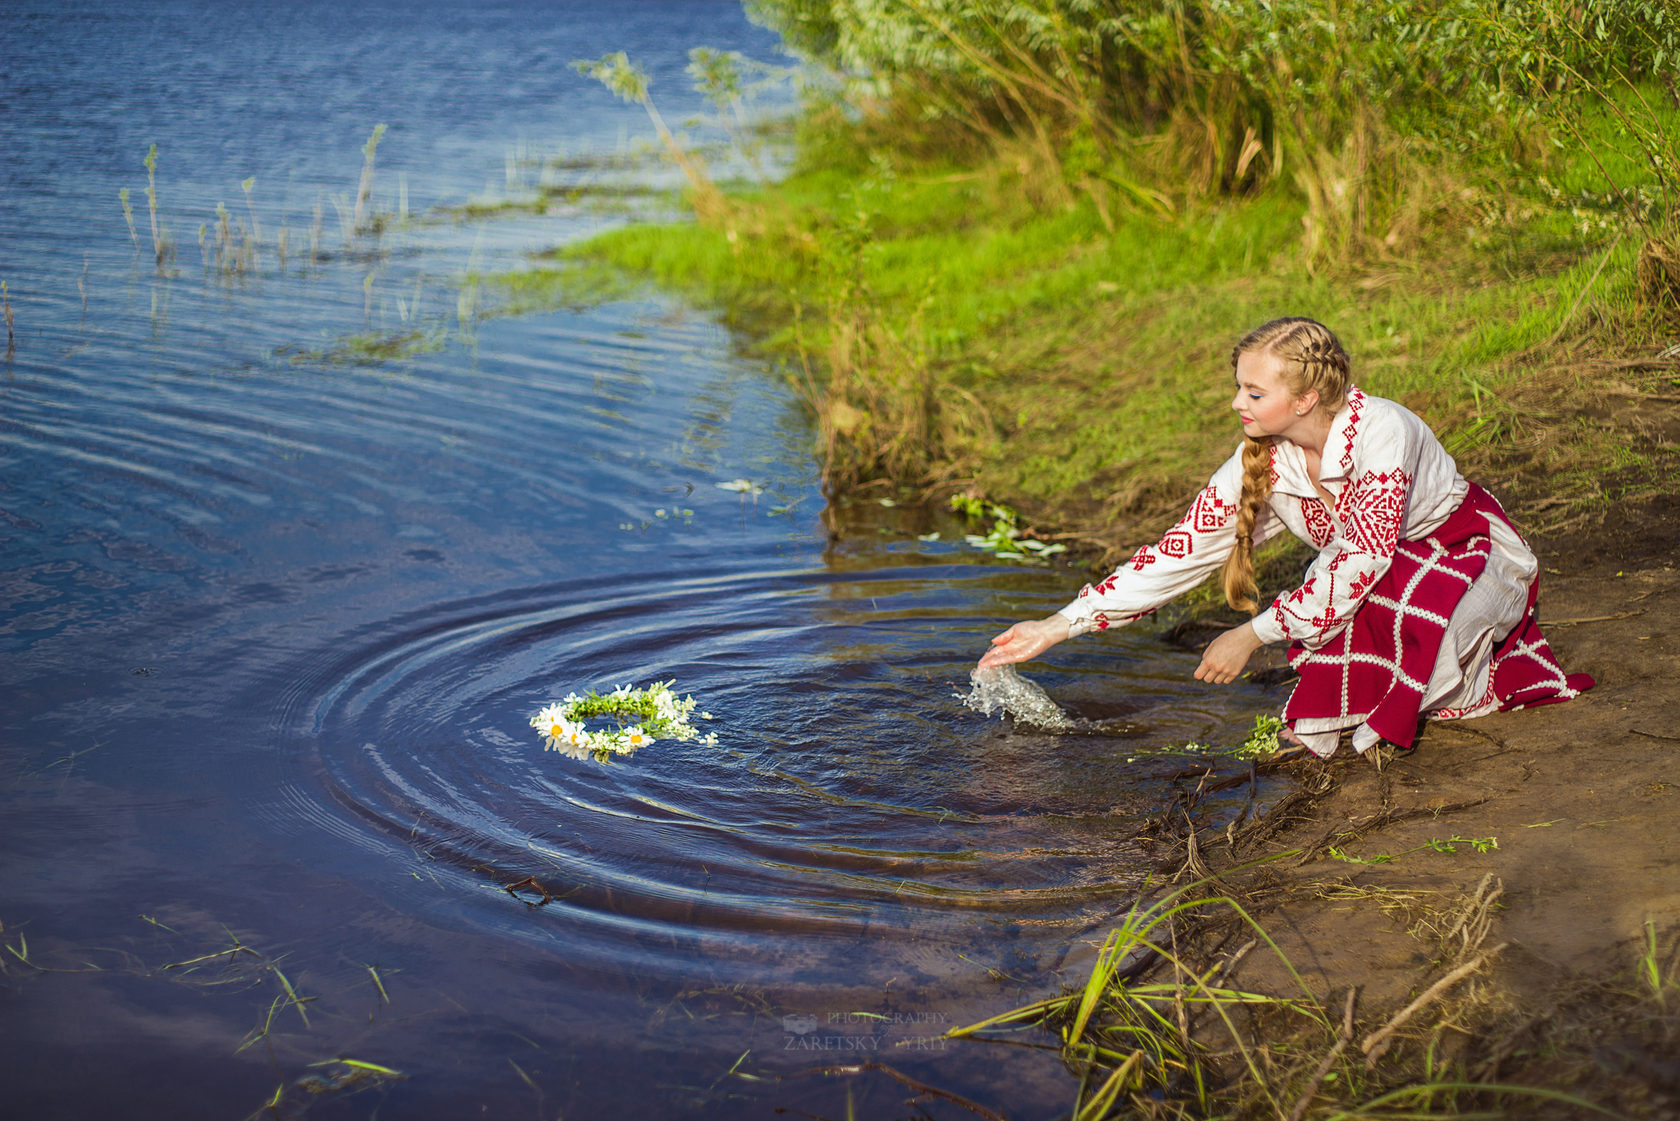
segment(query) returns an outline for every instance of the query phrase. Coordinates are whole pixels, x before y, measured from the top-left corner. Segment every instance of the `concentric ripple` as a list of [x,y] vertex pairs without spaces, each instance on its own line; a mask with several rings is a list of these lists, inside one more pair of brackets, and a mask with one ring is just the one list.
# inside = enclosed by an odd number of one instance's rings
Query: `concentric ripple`
[[[952,694],[967,672],[951,636],[986,626],[947,605],[952,585],[985,571],[938,563],[841,575],[826,569],[721,568],[674,577],[593,578],[451,603],[358,632],[298,673],[276,716],[282,757],[300,763],[286,778],[281,812],[462,888],[489,887],[466,912],[505,931],[512,913],[540,907],[545,927],[562,929],[571,953],[607,968],[679,973],[698,955],[748,978],[818,942],[867,938],[878,961],[897,963],[1022,926],[1046,927],[1046,951],[1063,951],[1067,930],[1135,893],[1141,869],[1124,840],[1160,792],[1132,793],[1138,775],[1123,753],[1152,734],[1146,727],[1109,720],[1110,735],[1021,735],[967,713]],[[663,741],[609,765],[543,752],[525,718],[568,691],[670,679],[716,718],[719,746]]]

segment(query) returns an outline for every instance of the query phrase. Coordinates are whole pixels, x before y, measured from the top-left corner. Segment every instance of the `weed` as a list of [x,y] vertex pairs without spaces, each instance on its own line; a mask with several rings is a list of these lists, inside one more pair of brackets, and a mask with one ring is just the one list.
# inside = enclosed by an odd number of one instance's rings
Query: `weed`
[[1345,850],[1331,845],[1325,853],[1333,859],[1353,864],[1376,865],[1391,863],[1400,857],[1425,850],[1446,853],[1456,853],[1458,844],[1468,844],[1475,852],[1486,853],[1498,848],[1497,838],[1468,838],[1455,836],[1450,838],[1429,840],[1415,847],[1390,854],[1378,854],[1368,857],[1359,857],[1348,854]]
[[128,188],[124,187],[119,190],[119,199],[130,236],[136,252],[139,248],[138,237],[131,206]]
[[369,209],[369,205],[375,177],[375,159],[378,146],[387,128],[384,123],[376,124],[363,148],[364,162],[358,183],[353,214],[350,223],[350,231],[354,234],[361,234],[373,228]]
[[[1088,976],[1081,986],[948,1033],[951,1037],[1007,1038],[1024,1029],[1049,1029],[1059,1038],[1063,1059],[1077,1078],[1072,1118],[1262,1116],[1297,1121],[1311,1113],[1323,1116],[1502,1116],[1467,1111],[1513,1098],[1556,1102],[1605,1114],[1607,1110],[1545,1086],[1478,1080],[1442,1059],[1430,1041],[1410,1061],[1382,1060],[1391,1047],[1410,1039],[1410,1025],[1479,973],[1505,948],[1467,940],[1446,972],[1404,1007],[1362,1030],[1356,1015],[1357,993],[1349,990],[1336,1009],[1315,994],[1248,910],[1231,896],[1202,894],[1212,881],[1203,880],[1136,905],[1105,938]],[[1247,989],[1228,982],[1253,949],[1264,945],[1292,993],[1280,996]],[[1460,1021],[1475,997],[1442,1014],[1442,1025]],[[1233,952],[1227,949],[1238,937],[1247,940]],[[1479,895],[1497,897],[1497,886]]]
[[649,96],[649,81],[646,73],[633,65],[625,53],[620,51],[592,60],[575,60],[572,65],[579,73],[596,80],[623,100],[640,104],[647,114],[661,142],[688,182],[695,211],[702,221],[712,221],[721,217],[728,209],[722,194],[711,179],[702,160],[674,135]]
[[1068,551],[1064,543],[1049,543],[1022,535],[1019,513],[1012,508],[967,495],[953,495],[950,504],[952,509],[971,520],[991,525],[986,534],[967,534],[964,539],[973,547],[994,552],[998,558],[1033,563],[1045,563],[1050,558]]
[[157,158],[157,144],[152,144],[143,163],[147,171],[148,184],[146,189],[150,218],[151,232],[156,266],[161,272],[174,252],[166,231],[161,224],[156,180]]

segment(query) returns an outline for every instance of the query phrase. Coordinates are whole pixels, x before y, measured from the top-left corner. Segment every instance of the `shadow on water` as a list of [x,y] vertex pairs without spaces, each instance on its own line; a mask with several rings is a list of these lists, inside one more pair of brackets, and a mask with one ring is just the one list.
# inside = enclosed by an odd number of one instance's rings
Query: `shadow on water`
[[[1239,739],[1262,698],[1186,687],[1194,659],[1141,631],[1062,649],[1033,675],[1086,726],[1054,735],[979,716],[958,700],[975,657],[1004,620],[1054,609],[1080,578],[1064,569],[1013,569],[965,548],[956,527],[927,512],[866,508],[829,542],[803,422],[789,394],[711,319],[651,297],[489,321],[462,304],[471,273],[621,220],[583,210],[416,222],[382,233],[378,255],[320,252],[311,266],[198,277],[182,259],[194,220],[256,173],[247,228],[306,230],[321,192],[351,192],[372,121],[391,122],[379,148],[382,191],[400,182],[415,215],[466,206],[485,184],[568,144],[620,152],[639,115],[564,65],[625,47],[678,92],[688,47],[703,42],[769,55],[774,42],[729,3],[677,0],[623,4],[244,7],[238,36],[196,0],[135,9],[84,1],[6,7],[0,26],[38,47],[0,78],[21,155],[0,171],[6,278],[19,340],[0,381],[0,650],[0,993],[10,1108],[20,1116],[525,1116],[759,1116],[772,1106],[827,1116],[890,1114],[916,1089],[876,1068],[840,1084],[814,1073],[837,1063],[878,1062],[1015,1116],[1055,1116],[1066,1096],[1055,1056],[945,1041],[939,1032],[1035,996],[1138,893],[1151,860],[1135,838],[1185,765],[1166,745]],[[537,707],[570,691],[671,679],[717,717],[718,747],[664,741],[610,766],[545,754],[525,721]],[[161,276],[126,227],[117,192],[131,187],[143,222],[141,155],[155,142],[177,273]]]

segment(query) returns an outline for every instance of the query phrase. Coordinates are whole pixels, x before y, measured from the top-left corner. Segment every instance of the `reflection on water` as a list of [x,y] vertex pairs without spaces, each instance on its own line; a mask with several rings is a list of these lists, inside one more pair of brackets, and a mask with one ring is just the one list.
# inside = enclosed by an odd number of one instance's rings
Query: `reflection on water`
[[[940,1030],[1036,996],[1138,890],[1145,867],[1132,837],[1183,762],[1160,745],[1234,739],[1260,700],[1185,687],[1195,659],[1136,633],[1066,647],[1032,675],[1076,724],[1063,735],[969,712],[955,695],[1000,622],[1053,609],[1079,577],[978,559],[928,512],[860,506],[830,544],[801,420],[782,385],[708,317],[656,299],[481,321],[471,277],[616,220],[575,208],[470,222],[436,208],[519,189],[538,152],[620,151],[642,122],[565,65],[623,47],[650,69],[671,118],[695,109],[681,74],[697,43],[771,56],[775,44],[722,0],[473,5],[125,5],[79,0],[0,9],[12,54],[0,83],[13,157],[0,166],[0,268],[18,319],[19,345],[0,375],[0,813],[0,935],[8,945],[0,1017],[11,1111],[28,1117],[245,1117],[272,1099],[278,1116],[763,1115],[772,1108],[888,1116],[910,1092],[886,1076],[840,1087],[814,1070],[868,1057],[1019,1116],[1055,1116],[1068,1088],[1046,1054],[941,1040]],[[607,765],[544,754],[525,721],[566,691],[670,679],[718,717],[719,746],[666,741]],[[328,227],[352,197],[371,125],[382,121],[376,206],[411,219],[299,261],[320,201]],[[261,257],[235,276],[202,267],[196,233],[220,203],[265,237]],[[173,260],[161,271],[150,254],[143,153],[155,142]],[[400,1080],[331,1062],[345,1057],[403,1072]],[[131,241],[117,193],[127,187],[138,230]]]

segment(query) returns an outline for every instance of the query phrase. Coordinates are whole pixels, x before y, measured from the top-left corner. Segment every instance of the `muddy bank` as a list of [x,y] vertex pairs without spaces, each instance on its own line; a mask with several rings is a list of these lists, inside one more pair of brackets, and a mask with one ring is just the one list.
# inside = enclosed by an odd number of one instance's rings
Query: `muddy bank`
[[[1463,1079],[1552,1088],[1631,1117],[1680,1117],[1680,718],[1679,569],[1674,558],[1675,525],[1661,504],[1599,517],[1568,535],[1535,542],[1543,565],[1541,621],[1564,667],[1593,674],[1598,687],[1571,703],[1465,721],[1427,724],[1415,750],[1374,760],[1343,751],[1330,761],[1297,761],[1285,772],[1297,788],[1264,819],[1235,834],[1200,833],[1192,863],[1251,911],[1324,1005],[1340,1010],[1354,991],[1353,1041],[1365,1041],[1416,1001],[1394,1030],[1385,1062],[1431,1062]],[[1236,984],[1281,996],[1299,990],[1275,956],[1254,952],[1230,970]],[[1510,1116],[1599,1116],[1581,1105],[1522,1098]],[[1210,964],[1232,960],[1239,938],[1229,934],[1201,946]]]

